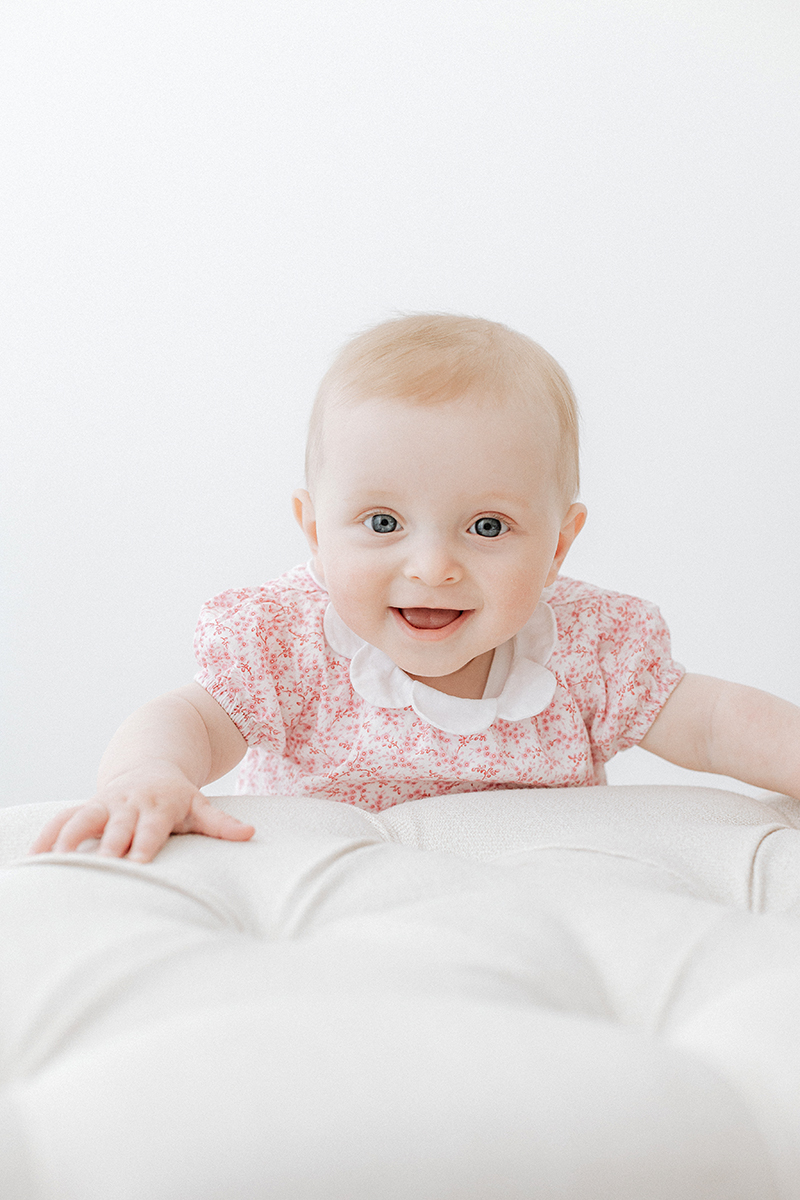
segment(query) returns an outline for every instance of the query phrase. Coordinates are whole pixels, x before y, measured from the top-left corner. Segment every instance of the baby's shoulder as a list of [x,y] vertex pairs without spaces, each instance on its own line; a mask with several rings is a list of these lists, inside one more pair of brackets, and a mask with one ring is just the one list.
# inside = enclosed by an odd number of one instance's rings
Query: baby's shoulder
[[229,589],[208,600],[203,607],[201,619],[231,626],[280,628],[321,625],[328,599],[327,594],[316,583],[305,566],[299,566],[261,585]]
[[647,600],[628,594],[602,588],[586,582],[559,576],[552,588],[548,602],[555,615],[560,635],[571,641],[612,641],[627,640],[634,632],[663,623],[659,609]]

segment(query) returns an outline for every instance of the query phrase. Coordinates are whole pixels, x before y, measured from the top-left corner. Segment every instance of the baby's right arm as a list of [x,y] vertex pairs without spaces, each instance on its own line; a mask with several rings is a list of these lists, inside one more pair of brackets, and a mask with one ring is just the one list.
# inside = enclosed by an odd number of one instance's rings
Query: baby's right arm
[[231,840],[249,840],[255,830],[213,807],[199,789],[228,772],[242,759],[248,744],[223,708],[196,682],[157,699],[134,713],[117,731],[100,764],[97,794],[88,802],[60,813],[46,825],[31,848],[31,853],[75,850],[85,838],[100,838],[99,854],[150,862],[173,833],[198,833]]

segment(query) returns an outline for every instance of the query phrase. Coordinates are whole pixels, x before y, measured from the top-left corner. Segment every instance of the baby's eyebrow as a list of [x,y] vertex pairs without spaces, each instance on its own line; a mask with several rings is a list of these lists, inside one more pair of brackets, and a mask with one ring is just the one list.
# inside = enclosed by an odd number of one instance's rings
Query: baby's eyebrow
[[396,495],[390,493],[384,490],[376,489],[370,489],[368,490],[361,490],[350,493],[344,493],[344,499],[346,503],[358,507],[397,503],[400,498]]

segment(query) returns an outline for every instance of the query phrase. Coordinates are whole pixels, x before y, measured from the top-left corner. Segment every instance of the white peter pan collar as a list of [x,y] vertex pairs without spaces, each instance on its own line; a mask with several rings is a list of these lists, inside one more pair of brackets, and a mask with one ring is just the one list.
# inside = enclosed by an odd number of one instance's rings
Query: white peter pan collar
[[[350,679],[355,692],[373,706],[387,708],[411,708],[421,718],[436,728],[452,734],[469,735],[485,731],[498,719],[518,721],[537,715],[551,703],[556,687],[556,678],[544,665],[550,657],[558,641],[555,617],[548,603],[552,589],[546,589],[533,615],[517,635],[496,649],[483,698],[468,699],[451,696],[413,679],[393,663],[385,653],[365,641],[347,626],[329,602],[324,617],[324,631],[327,642],[336,654],[350,659]],[[311,571],[316,583],[323,586]]]

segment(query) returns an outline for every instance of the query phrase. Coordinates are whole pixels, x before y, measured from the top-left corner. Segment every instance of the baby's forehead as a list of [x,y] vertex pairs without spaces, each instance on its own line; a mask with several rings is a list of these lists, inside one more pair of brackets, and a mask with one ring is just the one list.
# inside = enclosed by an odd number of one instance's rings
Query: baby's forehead
[[493,459],[495,475],[505,463],[522,468],[525,461],[534,462],[540,474],[560,459],[557,421],[545,404],[520,403],[517,399],[478,393],[433,403],[392,395],[341,398],[329,406],[323,425],[316,463],[340,478],[347,472],[363,473],[404,463],[412,473],[426,465],[428,473],[444,455],[451,461],[461,461],[472,476],[481,475],[487,454]]
[[[331,388],[318,402],[309,433],[306,474],[309,489],[315,494],[323,474],[331,481],[334,476],[341,486],[346,461],[351,461],[356,443],[367,457],[381,444],[383,462],[387,452],[392,456],[391,434],[394,429],[406,447],[405,455],[411,462],[408,446],[414,439],[416,426],[426,446],[432,439],[447,442],[449,456],[462,456],[457,437],[464,429],[464,446],[476,447],[487,435],[493,443],[506,439],[512,459],[523,443],[533,448],[539,472],[552,466],[559,478],[565,475],[566,447],[555,403],[545,388],[520,392],[482,387],[445,397],[425,398],[388,391],[367,394],[355,389]],[[464,456],[472,470],[476,469],[472,452]],[[565,490],[576,490],[570,480]]]
[[420,401],[412,397],[381,395],[372,397],[350,396],[337,400],[329,406],[323,420],[322,439],[325,453],[334,453],[351,439],[391,438],[393,430],[414,436],[414,430],[418,427],[420,437],[442,437],[452,450],[457,447],[461,430],[470,445],[485,435],[514,442],[518,439],[546,447],[549,457],[560,458],[561,442],[557,416],[551,401],[537,397],[503,396],[481,390],[441,401]]

